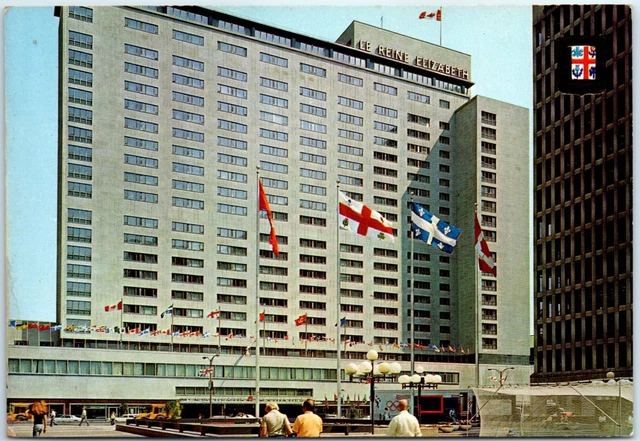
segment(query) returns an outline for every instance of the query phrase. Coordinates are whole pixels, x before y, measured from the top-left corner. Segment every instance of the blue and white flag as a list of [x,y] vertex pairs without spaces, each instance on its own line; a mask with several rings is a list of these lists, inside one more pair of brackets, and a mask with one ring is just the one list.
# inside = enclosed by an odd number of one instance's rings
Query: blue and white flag
[[161,318],[165,318],[163,317],[168,314],[173,314],[173,305],[171,305],[164,311],[166,312],[161,313]]
[[434,246],[451,255],[461,232],[459,228],[449,225],[416,203],[412,203],[412,208],[411,219],[413,224],[412,229],[416,238]]
[[432,343],[431,345],[430,343],[429,350],[432,350],[439,353],[440,351],[440,350],[437,346]]

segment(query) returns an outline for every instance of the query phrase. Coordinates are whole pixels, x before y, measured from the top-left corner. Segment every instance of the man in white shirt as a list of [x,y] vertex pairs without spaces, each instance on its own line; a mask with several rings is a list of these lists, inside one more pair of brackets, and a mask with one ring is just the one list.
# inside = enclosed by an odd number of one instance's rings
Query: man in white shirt
[[388,427],[387,436],[392,437],[419,437],[422,435],[419,423],[416,417],[410,414],[407,410],[409,407],[407,400],[400,400],[398,406],[399,414],[392,419]]

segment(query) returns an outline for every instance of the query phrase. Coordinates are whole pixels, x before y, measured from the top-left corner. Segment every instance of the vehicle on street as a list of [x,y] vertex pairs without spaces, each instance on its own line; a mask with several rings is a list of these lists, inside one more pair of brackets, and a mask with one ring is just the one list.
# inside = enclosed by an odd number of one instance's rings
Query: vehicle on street
[[7,416],[7,422],[26,421],[34,418],[27,412],[32,403],[10,403]]
[[137,414],[124,414],[120,416],[117,416],[115,419],[116,422],[121,423],[125,423],[127,419],[134,419],[139,415]]
[[81,419],[80,417],[74,415],[64,414],[58,414],[60,415],[56,415],[55,422],[56,424],[63,423],[80,423]]
[[166,412],[164,404],[151,404],[151,410],[148,412],[141,413],[136,416],[137,419],[147,418],[150,419],[156,419],[160,420],[168,418],[167,412]]

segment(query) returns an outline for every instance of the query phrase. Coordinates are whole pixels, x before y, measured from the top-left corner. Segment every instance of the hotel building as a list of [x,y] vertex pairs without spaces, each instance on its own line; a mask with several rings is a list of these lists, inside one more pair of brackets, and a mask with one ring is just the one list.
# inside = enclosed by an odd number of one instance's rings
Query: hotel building
[[[632,77],[631,73],[632,37],[631,7],[623,5],[533,6],[534,104],[534,136],[535,302],[534,306],[535,334],[534,344],[535,368],[532,383],[603,378],[609,371],[618,376],[632,376]],[[595,72],[605,78],[603,92],[581,95],[560,93],[561,75],[570,75],[558,67],[560,50],[566,38],[578,36],[601,39],[604,43],[597,55],[604,57],[605,72]]]
[[[356,21],[333,43],[198,7],[68,7],[55,8],[59,20],[59,106],[58,319],[64,330],[54,334],[52,347],[34,347],[34,341],[18,335],[9,350],[9,398],[29,399],[36,391],[53,403],[140,403],[172,400],[208,402],[208,388],[198,371],[210,367],[203,355],[219,354],[214,363],[214,402],[245,402],[254,392],[256,340],[259,335],[261,398],[299,402],[304,396],[332,400],[340,374],[345,395],[367,397],[367,387],[349,381],[342,370],[346,363],[363,361],[368,350],[377,349],[381,360],[400,361],[404,373],[411,372],[412,346],[416,362],[444,379],[438,392],[452,396],[477,383],[489,384],[488,367],[514,366],[513,382],[527,383],[529,375],[530,264],[528,114],[524,108],[480,96],[471,98],[471,56]],[[384,215],[394,226],[395,242],[381,241],[338,229],[338,189]],[[464,230],[452,256],[418,240],[411,244],[409,224],[411,198],[439,218]],[[484,234],[497,260],[498,275],[477,274],[473,228],[476,203]],[[269,243],[269,224],[263,211],[258,219],[258,177],[263,184],[273,215],[280,253],[276,258]],[[101,376],[101,397],[76,385],[87,375]],[[307,323],[298,327],[293,320],[305,314]],[[381,389],[399,389],[398,384],[384,383]],[[337,371],[337,347],[343,363]],[[257,329],[258,312],[265,316]]]

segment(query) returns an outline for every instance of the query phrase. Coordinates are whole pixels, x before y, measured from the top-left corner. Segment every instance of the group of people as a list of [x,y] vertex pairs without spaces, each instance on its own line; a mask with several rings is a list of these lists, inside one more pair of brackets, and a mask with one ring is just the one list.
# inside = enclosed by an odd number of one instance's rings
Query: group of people
[[[48,414],[47,409],[47,403],[43,400],[38,400],[29,406],[27,414],[33,416],[33,424],[32,437],[38,437],[45,433],[47,429],[47,417],[50,416],[50,425],[52,426],[56,425],[56,412],[53,408]],[[83,406],[82,411],[80,425],[84,422],[88,427],[87,413],[85,408]],[[112,418],[115,418],[113,413]]]
[[[260,437],[287,437],[291,436],[300,437],[319,437],[323,430],[323,422],[321,418],[314,413],[315,407],[313,400],[307,398],[302,405],[303,413],[297,417],[292,427],[287,417],[280,412],[278,404],[274,402],[267,402],[265,409],[265,415],[261,420]],[[409,406],[407,400],[400,400],[398,406],[399,414],[392,419],[387,430],[387,436],[392,437],[419,437],[422,435],[419,423],[416,417],[412,415],[408,412]]]

